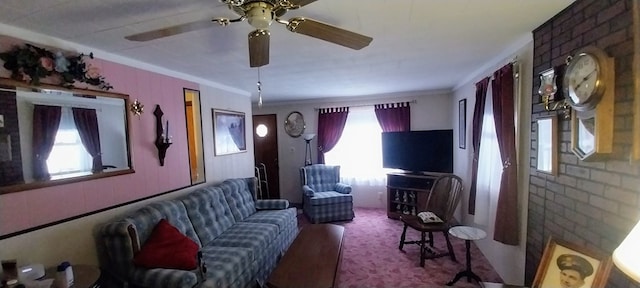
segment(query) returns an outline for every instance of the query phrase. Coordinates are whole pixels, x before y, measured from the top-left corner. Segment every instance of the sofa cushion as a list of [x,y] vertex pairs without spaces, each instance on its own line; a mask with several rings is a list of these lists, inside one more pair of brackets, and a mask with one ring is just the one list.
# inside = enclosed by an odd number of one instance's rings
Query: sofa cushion
[[136,265],[147,268],[163,268],[172,269],[191,270],[197,268],[197,253],[199,249],[198,245],[179,231],[164,218],[158,222],[150,236],[144,244],[139,252],[135,256],[133,260]]
[[220,186],[224,192],[225,198],[230,207],[236,221],[237,222],[242,221],[250,215],[256,212],[256,210],[253,195],[247,184],[248,179],[241,179],[233,179],[225,180]]
[[295,208],[288,208],[290,209],[278,210],[266,210],[258,211],[252,215],[244,219],[244,222],[259,223],[265,223],[277,225],[279,233],[287,228],[293,222],[297,215],[297,212]]
[[278,234],[278,226],[272,224],[258,223],[251,223],[239,222],[235,224],[214,240],[208,244],[208,246],[231,247],[239,247],[251,249],[253,258],[252,261],[261,260],[267,255],[269,249],[266,248],[273,246]]
[[185,207],[182,202],[175,200],[169,200],[152,203],[134,212],[124,219],[131,223],[135,229],[135,235],[132,235],[135,240],[136,236],[139,242],[137,243],[139,248],[148,238],[151,234],[152,230],[161,219],[165,219],[182,233],[201,246],[200,241],[187,214]]
[[252,249],[237,247],[206,246],[202,248],[202,261],[206,266],[206,273],[205,277],[212,287],[229,287],[244,273],[249,272],[252,276],[255,272],[252,258],[254,258]]
[[332,191],[329,192],[318,192],[314,193],[312,197],[311,196],[309,200],[311,205],[323,205],[334,204],[339,203],[352,202],[352,194],[344,194]]
[[195,191],[180,199],[185,206],[194,228],[203,246],[205,246],[216,237],[221,234],[235,223],[235,219],[227,202],[221,188],[213,186],[209,186]]

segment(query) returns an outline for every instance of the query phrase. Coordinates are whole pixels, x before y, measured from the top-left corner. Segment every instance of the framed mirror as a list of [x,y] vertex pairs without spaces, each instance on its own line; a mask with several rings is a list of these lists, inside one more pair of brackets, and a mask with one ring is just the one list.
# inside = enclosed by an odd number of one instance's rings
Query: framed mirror
[[184,88],[185,109],[185,113],[187,128],[187,132],[189,155],[190,172],[192,185],[205,182],[206,175],[205,171],[203,142],[202,131],[202,123],[201,114],[200,95],[199,91],[190,89]]
[[557,149],[558,145],[557,140],[557,116],[555,115],[542,117],[537,119],[537,163],[536,167],[538,171],[549,174],[556,175],[558,162],[557,159]]
[[15,80],[0,78],[0,114],[3,119],[0,132],[0,160],[0,194],[8,193],[57,185],[125,174],[134,172],[131,162],[128,128],[128,95],[101,91],[78,89],[65,89],[51,85],[31,86]]

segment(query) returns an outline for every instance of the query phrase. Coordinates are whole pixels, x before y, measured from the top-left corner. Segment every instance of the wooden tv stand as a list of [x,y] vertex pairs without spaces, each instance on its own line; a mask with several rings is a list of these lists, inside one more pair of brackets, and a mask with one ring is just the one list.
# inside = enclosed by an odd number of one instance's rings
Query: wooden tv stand
[[421,174],[397,173],[387,173],[387,217],[393,219],[399,219],[401,215],[405,214],[416,215],[420,209],[424,209],[431,188],[434,182],[443,173],[431,173],[425,172]]

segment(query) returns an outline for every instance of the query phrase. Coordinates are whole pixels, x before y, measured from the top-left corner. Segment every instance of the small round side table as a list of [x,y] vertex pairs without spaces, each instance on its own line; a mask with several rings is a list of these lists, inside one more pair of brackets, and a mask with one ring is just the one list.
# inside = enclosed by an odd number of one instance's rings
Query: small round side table
[[466,252],[466,269],[456,274],[454,279],[447,283],[447,286],[451,286],[461,278],[465,276],[467,277],[467,281],[469,282],[473,279],[480,283],[481,281],[480,277],[473,272],[471,268],[471,262],[470,247],[471,241],[478,240],[482,239],[486,237],[486,232],[481,229],[469,226],[456,226],[449,229],[449,234],[455,237],[460,239],[465,240]]

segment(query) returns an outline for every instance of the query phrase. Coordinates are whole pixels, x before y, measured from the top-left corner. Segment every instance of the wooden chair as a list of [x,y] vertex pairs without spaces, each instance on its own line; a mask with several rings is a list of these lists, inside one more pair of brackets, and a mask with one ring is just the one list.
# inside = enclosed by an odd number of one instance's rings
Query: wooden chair
[[[419,212],[432,212],[440,218],[443,222],[425,223],[416,215],[403,215],[399,218],[404,224],[403,231],[400,240],[399,249],[403,250],[404,244],[418,244],[420,247],[420,266],[424,268],[425,259],[431,259],[446,256],[450,256],[452,260],[457,262],[452,246],[449,239],[448,231],[453,221],[453,215],[458,204],[459,204],[463,188],[462,181],[458,176],[452,175],[444,175],[436,179],[432,186],[425,206]],[[438,253],[433,246],[433,232],[442,232],[445,237],[448,251],[444,253]],[[408,227],[416,230],[421,233],[421,239],[416,241],[406,241],[406,232]],[[428,232],[428,240],[425,238]]]

